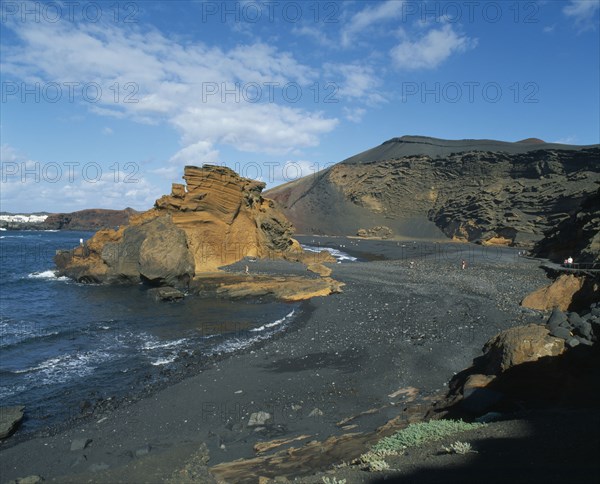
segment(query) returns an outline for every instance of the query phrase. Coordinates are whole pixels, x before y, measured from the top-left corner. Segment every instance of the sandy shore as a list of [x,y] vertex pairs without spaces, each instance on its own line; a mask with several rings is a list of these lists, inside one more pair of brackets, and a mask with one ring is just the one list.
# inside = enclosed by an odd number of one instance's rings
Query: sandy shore
[[[55,435],[36,437],[12,446],[9,440],[0,445],[0,482],[35,474],[51,482],[161,482],[185,462],[202,443],[208,444],[212,464],[255,455],[253,446],[260,441],[306,435],[308,441],[346,432],[336,423],[370,409],[379,409],[352,421],[355,431],[371,431],[397,415],[406,395],[398,390],[414,386],[422,397],[442,389],[453,374],[468,366],[487,339],[502,329],[540,319],[534,312],[518,307],[522,296],[548,282],[537,261],[517,256],[517,250],[485,248],[467,245],[304,237],[301,242],[337,247],[367,262],[332,264],[332,277],[346,284],[343,293],[304,302],[301,313],[286,332],[275,339],[213,363],[199,373],[159,391],[149,397],[95,417]],[[260,261],[250,264],[255,273],[306,273],[304,266],[275,261]],[[252,412],[269,412],[271,420],[258,428],[247,426]],[[74,443],[85,442],[84,449],[70,450]],[[466,271],[459,268],[462,258],[469,262]],[[242,271],[243,262],[228,269]]]

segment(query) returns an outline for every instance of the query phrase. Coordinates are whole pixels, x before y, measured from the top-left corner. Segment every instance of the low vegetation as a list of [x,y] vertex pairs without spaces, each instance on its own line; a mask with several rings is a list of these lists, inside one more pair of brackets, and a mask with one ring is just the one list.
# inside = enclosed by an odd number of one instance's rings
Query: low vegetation
[[[405,449],[418,446],[432,441],[436,441],[448,436],[469,430],[479,428],[485,425],[480,423],[468,423],[461,420],[431,420],[431,421],[412,424],[390,436],[382,439],[373,446],[370,451],[360,456],[357,463],[363,468],[372,471],[381,471],[390,469],[389,465],[385,460],[386,456],[397,455]],[[470,444],[457,441],[449,446],[448,449],[444,448],[447,452],[464,454],[473,451]]]

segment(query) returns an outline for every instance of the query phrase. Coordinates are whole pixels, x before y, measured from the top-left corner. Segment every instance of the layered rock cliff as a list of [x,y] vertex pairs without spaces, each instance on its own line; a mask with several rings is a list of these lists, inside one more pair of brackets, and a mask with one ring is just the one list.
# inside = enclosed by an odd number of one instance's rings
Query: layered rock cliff
[[173,184],[172,193],[157,200],[153,209],[130,218],[129,224],[112,230],[100,230],[81,247],[59,253],[55,258],[59,273],[84,282],[130,282],[143,281],[155,284],[186,285],[195,275],[215,271],[218,267],[232,263],[245,257],[302,259],[302,248],[292,237],[292,227],[283,214],[276,209],[273,202],[260,196],[265,184],[241,177],[229,168],[205,165],[201,168],[186,166],[184,174],[185,184]]
[[[380,146],[350,158],[323,171],[269,190],[266,194],[280,203],[284,212],[301,233],[341,235],[354,235],[359,230],[383,225],[390,228],[396,236],[434,238],[446,238],[483,243],[513,245],[530,248],[560,223],[576,216],[585,200],[595,197],[600,183],[600,146],[570,146],[529,140],[513,143],[485,140],[468,140],[452,141],[410,136],[388,140]],[[591,219],[597,219],[600,202],[596,202]]]

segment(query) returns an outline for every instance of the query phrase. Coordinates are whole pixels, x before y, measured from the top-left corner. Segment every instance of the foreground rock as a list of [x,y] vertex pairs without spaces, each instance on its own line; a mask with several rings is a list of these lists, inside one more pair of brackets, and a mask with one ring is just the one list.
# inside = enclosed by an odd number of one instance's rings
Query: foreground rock
[[229,168],[205,165],[201,168],[190,166],[185,168],[186,185],[173,184],[172,193],[157,200],[153,209],[131,217],[129,224],[116,230],[100,230],[85,245],[56,255],[55,261],[60,273],[81,282],[126,283],[146,282],[156,285],[187,286],[194,276],[212,271],[246,257],[271,258],[285,258],[291,260],[303,260],[304,254],[298,242],[291,238],[292,226],[275,207],[273,202],[260,196],[264,183],[240,177]]
[[563,311],[589,306],[592,301],[597,300],[600,293],[600,284],[598,281],[586,276],[578,276],[571,274],[561,274],[557,279],[548,285],[538,289],[525,297],[521,303],[522,306],[532,309],[545,311],[557,308]]
[[473,360],[473,365],[455,376],[449,384],[449,392],[429,413],[430,417],[448,416],[473,418],[480,416],[483,422],[488,418],[497,418],[504,413],[522,410],[526,403],[534,407],[547,407],[551,405],[564,405],[593,409],[598,404],[600,353],[595,345],[600,335],[600,309],[594,304],[580,314],[572,312],[567,314],[558,309],[554,310],[544,325],[532,324],[510,328],[491,338],[484,346],[482,356]]
[[4,439],[11,435],[16,429],[20,423],[23,418],[25,406],[12,406],[10,407],[0,407],[0,439]]
[[520,364],[536,361],[545,356],[556,356],[561,354],[565,351],[564,340],[549,335],[549,330],[537,324],[532,324],[525,326],[520,326],[509,329],[500,333],[488,341],[483,348],[486,374],[498,374]]

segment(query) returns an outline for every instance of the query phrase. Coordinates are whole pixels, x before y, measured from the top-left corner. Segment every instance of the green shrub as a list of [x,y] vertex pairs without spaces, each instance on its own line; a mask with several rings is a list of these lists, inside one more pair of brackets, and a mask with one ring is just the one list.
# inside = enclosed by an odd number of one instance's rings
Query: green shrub
[[432,420],[425,422],[412,424],[391,436],[384,438],[373,446],[372,450],[376,452],[396,452],[411,447],[417,446],[427,442],[439,440],[447,436],[461,432],[474,429],[479,428],[485,425],[480,423],[467,423],[461,420]]

